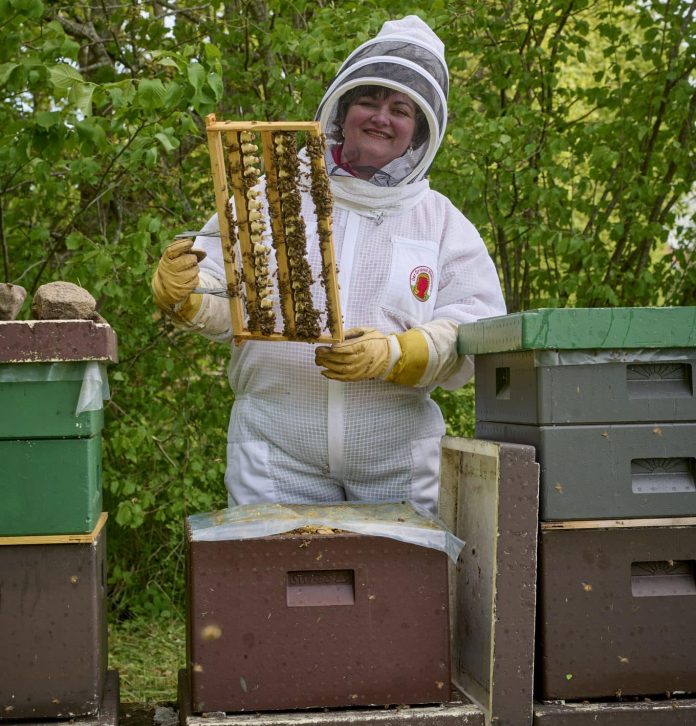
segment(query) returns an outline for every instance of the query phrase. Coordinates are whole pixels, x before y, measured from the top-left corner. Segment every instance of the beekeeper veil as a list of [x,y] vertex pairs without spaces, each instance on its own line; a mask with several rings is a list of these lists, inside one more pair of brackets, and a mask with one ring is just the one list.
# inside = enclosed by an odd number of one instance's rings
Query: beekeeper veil
[[[423,178],[431,164],[445,132],[447,111],[448,71],[444,56],[444,45],[428,25],[414,14],[398,20],[385,22],[377,36],[358,47],[343,63],[322,100],[316,115],[330,146],[340,141],[340,121],[346,105],[341,99],[353,89],[366,86],[379,86],[408,95],[418,107],[416,130],[411,149],[375,173],[371,182],[386,186],[399,186]],[[347,173],[327,155],[327,170],[329,174],[338,175]]]

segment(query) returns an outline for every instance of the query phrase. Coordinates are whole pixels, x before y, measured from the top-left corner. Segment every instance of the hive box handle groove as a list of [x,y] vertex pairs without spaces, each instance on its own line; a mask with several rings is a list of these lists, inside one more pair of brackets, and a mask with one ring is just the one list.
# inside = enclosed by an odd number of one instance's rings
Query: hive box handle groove
[[288,571],[287,576],[287,605],[291,607],[353,605],[355,601],[354,570],[307,570],[305,571]]
[[631,461],[631,474],[632,490],[634,494],[696,493],[696,458],[647,458],[645,459],[635,459]]
[[696,582],[694,560],[668,560],[662,561],[632,562],[631,567],[631,579],[632,595],[636,597],[659,596],[696,595]]

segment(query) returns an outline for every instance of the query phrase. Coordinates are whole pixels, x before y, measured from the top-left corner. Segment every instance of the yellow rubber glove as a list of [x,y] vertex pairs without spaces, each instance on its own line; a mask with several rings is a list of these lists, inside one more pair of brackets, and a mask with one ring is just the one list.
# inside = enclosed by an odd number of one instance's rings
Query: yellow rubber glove
[[326,369],[320,373],[330,379],[347,382],[381,378],[387,370],[390,362],[390,349],[387,336],[374,329],[353,328],[345,332],[345,341],[329,346],[318,347],[315,352],[315,364]]
[[152,287],[156,304],[163,311],[185,321],[191,321],[200,307],[202,300],[202,295],[193,292],[199,281],[199,272],[198,263],[207,256],[204,251],[191,249],[194,242],[191,238],[180,240],[167,247],[162,255],[152,279]]

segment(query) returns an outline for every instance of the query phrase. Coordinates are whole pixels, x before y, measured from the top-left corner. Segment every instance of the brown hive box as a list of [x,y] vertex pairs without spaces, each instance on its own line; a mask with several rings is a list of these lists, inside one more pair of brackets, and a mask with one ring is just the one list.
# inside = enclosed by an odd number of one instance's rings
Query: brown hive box
[[679,692],[696,693],[696,660],[692,649],[696,639],[696,584],[694,563],[696,559],[696,518],[542,523],[540,542],[539,664],[540,697],[550,700],[576,700],[624,696],[657,696]]
[[341,532],[326,534],[286,534],[244,540],[192,541],[190,526],[187,531],[188,583],[188,611],[187,640],[189,681],[192,712],[281,710],[368,705],[439,703],[449,698],[450,672],[447,554],[440,551],[383,537]]
[[0,720],[69,718],[96,714],[100,709],[106,676],[107,648],[105,586],[105,529],[106,513],[102,515],[91,534],[0,538]]

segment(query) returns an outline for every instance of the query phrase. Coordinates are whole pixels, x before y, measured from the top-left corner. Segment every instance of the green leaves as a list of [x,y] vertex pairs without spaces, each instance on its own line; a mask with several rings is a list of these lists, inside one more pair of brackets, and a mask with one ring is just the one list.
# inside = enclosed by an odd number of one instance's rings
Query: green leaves
[[142,79],[138,82],[137,91],[137,100],[142,108],[146,110],[151,110],[156,109],[162,106],[167,96],[167,91],[163,83],[160,79]]
[[171,127],[163,131],[153,135],[162,145],[166,152],[172,151],[180,146],[180,141],[173,135],[174,131]]
[[67,64],[61,63],[49,68],[49,73],[51,81],[56,89],[62,91],[69,91],[75,83],[83,83],[83,78],[80,72],[72,66]]
[[48,68],[50,80],[58,96],[66,96],[69,103],[73,105],[79,112],[86,116],[92,115],[92,99],[95,89],[95,84],[85,82],[80,72],[70,64],[61,63]]
[[694,87],[677,81],[693,75],[692,46],[694,23],[677,5],[652,3],[608,2],[576,5],[567,17],[555,2],[521,2],[502,13],[502,3],[463,13],[444,31],[447,48],[462,48],[451,62],[453,81],[448,132],[454,144],[441,152],[433,174],[437,186],[462,204],[491,247],[502,274],[509,310],[542,305],[679,304],[686,301],[675,282],[690,271],[674,266],[671,275],[654,276],[653,267],[673,223],[672,208],[695,182],[695,167],[685,161],[693,142]]
[[11,9],[29,19],[35,20],[40,18],[44,11],[44,6],[41,0],[9,0],[8,4]]
[[17,63],[12,62],[0,64],[0,87],[5,86],[9,81],[12,75],[21,65]]

